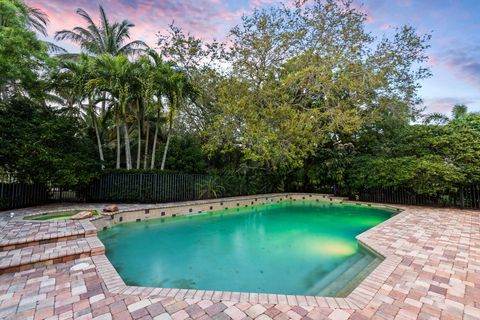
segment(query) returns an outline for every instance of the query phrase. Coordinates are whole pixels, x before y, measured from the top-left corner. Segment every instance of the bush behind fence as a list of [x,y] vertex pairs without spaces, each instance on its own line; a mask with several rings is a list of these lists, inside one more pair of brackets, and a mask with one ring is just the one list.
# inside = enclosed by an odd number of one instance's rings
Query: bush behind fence
[[83,196],[87,202],[109,202],[113,201],[122,202],[142,202],[146,203],[183,201],[223,197],[245,195],[259,193],[269,193],[274,192],[274,188],[270,185],[254,180],[249,179],[243,175],[211,175],[189,174],[165,173],[109,173],[92,182],[83,192]]
[[211,177],[206,175],[184,174],[161,174],[127,173],[116,173],[112,174],[107,174],[92,182],[84,191],[85,199],[88,202],[108,202],[112,201],[131,202],[167,202],[193,200],[201,198],[204,189],[208,187],[208,183]]

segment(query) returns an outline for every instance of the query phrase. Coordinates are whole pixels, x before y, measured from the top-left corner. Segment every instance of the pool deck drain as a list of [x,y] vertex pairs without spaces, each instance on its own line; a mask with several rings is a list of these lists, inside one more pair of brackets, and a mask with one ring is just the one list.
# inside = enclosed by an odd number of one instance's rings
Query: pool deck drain
[[[264,320],[309,319],[480,319],[480,212],[466,210],[397,206],[405,210],[394,217],[358,236],[359,242],[385,256],[385,260],[346,298],[333,298],[176,289],[149,288],[126,286],[106,257],[89,222],[36,222],[11,220],[8,212],[0,213],[0,246],[6,248],[0,254],[0,265],[15,265],[10,251],[17,254],[34,252],[39,256],[48,253],[53,260],[47,259],[45,265],[36,264],[37,260],[24,258],[21,271],[0,274],[0,319],[185,319],[260,319]],[[41,208],[16,210],[18,215],[40,212]],[[122,205],[123,209],[152,208],[156,206]],[[90,264],[79,270],[73,267],[82,263]],[[75,251],[84,255],[80,258],[74,257]],[[10,249],[9,245],[19,246]],[[57,210],[64,209],[57,205]]]

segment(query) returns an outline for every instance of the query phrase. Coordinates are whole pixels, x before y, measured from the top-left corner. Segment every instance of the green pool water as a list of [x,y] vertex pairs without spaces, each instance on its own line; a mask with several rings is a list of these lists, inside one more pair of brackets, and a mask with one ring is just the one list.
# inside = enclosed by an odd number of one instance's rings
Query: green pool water
[[246,292],[310,295],[340,296],[345,295],[381,261],[378,257],[359,247],[355,236],[391,217],[391,212],[373,207],[310,201],[292,201],[238,209],[231,209],[202,214],[122,224],[98,233],[106,248],[106,254],[127,285]]

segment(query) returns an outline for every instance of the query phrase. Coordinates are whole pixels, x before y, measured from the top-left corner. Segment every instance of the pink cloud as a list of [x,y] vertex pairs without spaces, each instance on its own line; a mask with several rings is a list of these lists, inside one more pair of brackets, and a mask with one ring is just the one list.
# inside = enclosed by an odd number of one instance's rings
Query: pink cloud
[[431,54],[430,54],[428,58],[427,64],[432,67],[438,65],[438,59],[435,55]]
[[446,114],[451,112],[452,109],[455,104],[463,104],[467,105],[471,103],[472,103],[472,101],[459,98],[447,97],[443,97],[441,98],[437,98],[425,99],[424,103],[427,109],[426,111],[429,112],[435,112],[442,113]]
[[480,48],[477,46],[473,47],[454,49],[448,51],[444,53],[438,58],[441,65],[445,67],[454,75],[458,78],[464,80],[478,88],[480,88],[480,57],[478,54]]
[[[131,31],[132,39],[140,39],[152,46],[156,46],[156,34],[165,32],[172,20],[181,28],[195,36],[207,40],[211,40],[215,38],[219,40],[225,40],[231,27],[240,21],[241,15],[250,13],[255,8],[280,3],[282,0],[250,0],[247,6],[237,10],[232,10],[225,0],[164,0],[160,1],[146,0],[104,0],[99,2],[106,10],[111,21],[118,21],[126,18],[136,25]],[[77,8],[82,8],[89,12],[95,21],[98,21],[98,2],[89,0],[26,0],[27,4],[41,9],[47,13],[50,19],[49,32],[51,38],[56,31],[85,25],[84,20],[75,13]],[[367,23],[373,23],[375,20],[369,8],[364,5],[354,4],[355,8],[367,14]],[[287,3],[293,3],[293,0],[287,0]]]
[[249,7],[253,9],[255,8],[259,8],[259,7],[272,4],[276,2],[278,3],[281,1],[275,0],[250,0],[249,5]]
[[392,27],[390,24],[386,23],[385,23],[381,25],[380,25],[379,29],[383,31],[385,31],[393,28]]
[[365,4],[361,3],[354,2],[353,4],[352,2],[352,7],[358,11],[364,13],[366,16],[366,22],[367,24],[371,24],[375,22],[376,20],[373,14],[371,9],[367,6]]
[[[156,33],[165,31],[172,21],[186,31],[198,37],[208,40],[215,38],[224,38],[232,26],[238,22],[243,12],[243,10],[231,11],[226,3],[222,0],[200,0],[196,1],[178,0],[149,1],[143,0],[131,1],[123,0],[105,0],[101,2],[106,10],[111,21],[116,21],[127,19],[134,23],[135,27],[131,29],[133,39],[142,39],[152,46],[156,45]],[[33,0],[27,0],[28,5],[42,9],[50,17],[49,33],[52,38],[54,33],[62,29],[71,29],[76,26],[85,26],[85,21],[75,13],[77,8],[84,8],[97,23],[98,19],[98,3],[88,0],[53,0],[49,1]]]

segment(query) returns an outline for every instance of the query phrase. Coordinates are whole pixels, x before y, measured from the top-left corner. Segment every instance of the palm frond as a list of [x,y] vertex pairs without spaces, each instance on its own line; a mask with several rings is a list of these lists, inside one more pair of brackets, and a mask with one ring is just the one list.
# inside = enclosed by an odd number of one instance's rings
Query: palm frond
[[149,48],[147,44],[144,42],[140,40],[136,40],[126,44],[120,48],[119,47],[118,52],[127,55],[134,55],[143,53]]
[[47,36],[47,29],[46,27],[49,21],[48,17],[44,12],[39,9],[30,7],[28,7],[28,22],[31,27],[42,34],[42,35]]
[[65,52],[67,53],[61,53],[56,56],[56,57],[61,59],[62,60],[73,60],[77,59],[80,55],[79,53],[71,53]]
[[80,8],[78,8],[76,12],[79,15],[86,21],[89,28],[89,30],[91,26],[91,32],[95,33],[93,35],[93,36],[98,39],[102,39],[102,36],[100,31],[93,20],[88,13],[84,9]]
[[58,53],[62,54],[67,53],[67,50],[66,50],[60,46],[57,45],[53,43],[48,41],[44,41],[45,44],[47,45],[49,52],[54,53]]
[[99,7],[100,15],[100,23],[97,25],[87,11],[80,8],[76,10],[76,13],[81,16],[86,23],[86,27],[78,26],[70,30],[61,30],[55,34],[55,40],[70,40],[80,45],[83,50],[91,54],[98,55],[104,53],[108,53],[114,56],[119,54],[134,55],[145,51],[148,47],[143,41],[137,40],[125,44],[126,40],[130,39],[130,28],[136,26],[128,20],[124,20],[120,23],[116,22],[112,24],[109,20],[104,8],[100,5]]
[[82,39],[82,36],[79,34],[73,31],[64,29],[64,30],[57,31],[55,34],[54,39],[58,41],[65,40],[70,40],[77,43],[80,43]]

